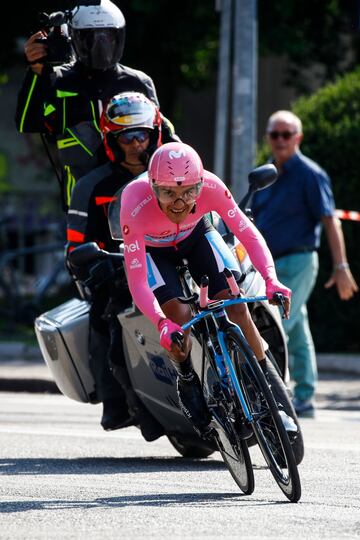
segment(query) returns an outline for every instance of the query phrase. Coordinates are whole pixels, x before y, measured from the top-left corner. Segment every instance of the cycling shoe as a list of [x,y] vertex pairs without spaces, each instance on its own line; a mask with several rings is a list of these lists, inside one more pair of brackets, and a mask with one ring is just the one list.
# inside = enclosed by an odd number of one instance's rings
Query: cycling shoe
[[183,414],[191,423],[200,436],[207,433],[207,429],[211,419],[211,415],[207,406],[205,400],[199,379],[195,371],[191,371],[186,377],[179,375],[177,381],[177,391],[179,400],[179,404]]

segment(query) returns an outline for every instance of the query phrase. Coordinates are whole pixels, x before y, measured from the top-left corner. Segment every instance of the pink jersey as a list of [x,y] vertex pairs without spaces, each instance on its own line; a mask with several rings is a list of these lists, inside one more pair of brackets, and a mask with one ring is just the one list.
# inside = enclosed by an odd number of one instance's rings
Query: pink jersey
[[269,277],[276,278],[273,259],[265,241],[261,234],[239,208],[225,184],[214,174],[204,170],[204,179],[203,188],[200,195],[196,201],[196,208],[194,213],[190,213],[182,223],[178,224],[172,223],[161,209],[148,181],[147,173],[130,183],[122,192],[120,220],[124,243],[125,265],[130,292],[137,307],[157,326],[160,318],[165,316],[154,294],[148,285],[147,277],[146,246],[161,247],[175,246],[189,236],[203,216],[212,211],[216,211],[221,217],[232,232],[245,247],[255,268],[259,271],[264,279]]

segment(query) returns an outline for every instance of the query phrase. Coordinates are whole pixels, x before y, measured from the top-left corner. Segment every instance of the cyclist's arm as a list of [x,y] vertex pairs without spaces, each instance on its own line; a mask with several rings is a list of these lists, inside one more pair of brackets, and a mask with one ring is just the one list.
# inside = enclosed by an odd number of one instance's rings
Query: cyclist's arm
[[217,189],[211,189],[207,190],[212,201],[213,210],[217,211],[228,227],[243,245],[246,249],[254,266],[259,272],[265,280],[269,278],[276,278],[276,273],[273,258],[264,238],[258,230],[248,218],[240,209],[226,186],[221,180],[216,177],[215,178],[218,185]]
[[125,267],[129,288],[135,304],[144,315],[151,320],[157,328],[160,320],[166,317],[148,284],[146,253],[142,223],[137,219],[131,217],[128,209],[133,207],[126,199],[126,193],[124,199],[122,197],[120,221],[123,234]]

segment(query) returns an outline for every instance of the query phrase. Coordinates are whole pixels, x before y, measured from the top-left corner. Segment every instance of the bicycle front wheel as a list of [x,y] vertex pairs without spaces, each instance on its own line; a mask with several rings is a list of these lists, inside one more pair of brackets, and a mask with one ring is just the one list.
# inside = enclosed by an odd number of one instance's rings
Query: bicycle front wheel
[[249,495],[253,493],[255,487],[253,470],[249,452],[246,442],[240,439],[231,431],[225,428],[221,427],[217,429],[217,444],[222,457],[231,475],[243,493]]
[[301,496],[301,486],[299,474],[289,438],[281,418],[278,407],[264,374],[248,345],[236,331],[229,329],[226,335],[227,346],[238,376],[239,382],[250,413],[253,419],[251,424],[260,449],[272,475],[285,496],[292,502],[297,502]]
[[234,401],[235,396],[230,395],[228,388],[222,386],[218,373],[210,353],[204,344],[208,367],[211,368],[206,370],[207,386],[207,393],[204,394],[213,417],[212,424],[216,432],[215,438],[218,449],[229,471],[237,485],[244,494],[249,495],[254,492],[254,476],[252,464],[248,447],[246,441],[239,436],[238,425],[238,417],[241,413],[241,405]]

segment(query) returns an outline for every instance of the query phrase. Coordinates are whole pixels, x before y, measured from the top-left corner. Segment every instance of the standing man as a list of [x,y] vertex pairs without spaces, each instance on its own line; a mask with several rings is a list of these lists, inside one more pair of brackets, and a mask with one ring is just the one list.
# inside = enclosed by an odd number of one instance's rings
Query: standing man
[[252,209],[256,224],[266,240],[275,260],[276,271],[280,281],[292,289],[292,309],[290,319],[283,321],[288,338],[291,377],[295,383],[293,403],[298,416],[314,417],[315,413],[314,397],[317,381],[317,366],[314,345],[309,325],[306,305],[315,284],[318,272],[318,252],[322,227],[324,227],[333,262],[333,271],[324,288],[329,288],[335,285],[341,300],[349,300],[358,291],[358,287],[351,273],[347,260],[344,239],[341,224],[334,214],[335,205],[330,180],[327,174],[319,165],[302,154],[300,150],[300,146],[303,136],[301,120],[290,111],[280,110],[270,116],[267,126],[267,141],[272,152],[273,161],[279,172],[278,180],[268,189],[255,193],[252,204]]

